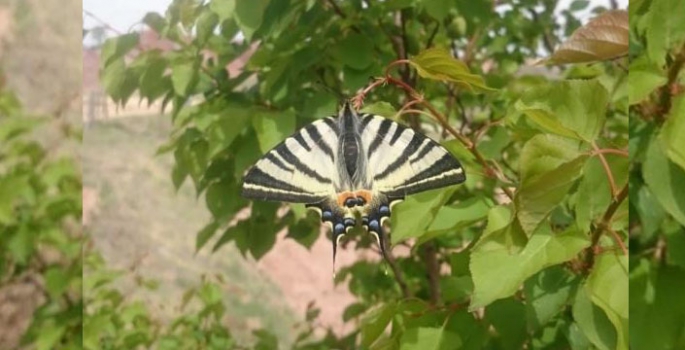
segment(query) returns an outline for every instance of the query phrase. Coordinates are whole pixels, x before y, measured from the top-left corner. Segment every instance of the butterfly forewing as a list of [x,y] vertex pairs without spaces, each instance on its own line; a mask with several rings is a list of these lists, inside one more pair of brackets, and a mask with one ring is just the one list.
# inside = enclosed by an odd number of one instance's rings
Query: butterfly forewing
[[246,175],[243,182],[243,196],[255,199],[282,201],[298,203],[315,203],[335,195],[335,185],[339,180],[335,165],[336,150],[338,141],[337,128],[330,117],[313,123],[303,128],[270,151],[251,168]]
[[403,197],[410,194],[460,183],[466,179],[461,165],[446,149],[436,142],[425,136],[386,118],[371,115],[364,117],[361,129],[361,139],[367,151],[369,168],[367,174],[367,181],[374,184],[372,189],[392,197]]

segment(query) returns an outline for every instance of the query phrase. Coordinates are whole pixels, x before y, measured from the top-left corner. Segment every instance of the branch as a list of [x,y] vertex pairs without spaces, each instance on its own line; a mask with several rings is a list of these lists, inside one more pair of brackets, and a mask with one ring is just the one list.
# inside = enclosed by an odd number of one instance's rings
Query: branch
[[611,227],[611,223],[614,215],[620,206],[627,197],[629,190],[629,185],[627,181],[626,183],[614,198],[605,212],[601,219],[597,224],[593,224],[591,231],[591,246],[587,248],[586,263],[586,268],[588,269],[593,266],[595,253],[597,252],[597,246],[601,237],[604,232],[609,232],[620,247],[624,255],[627,254],[627,250],[620,237]]
[[660,88],[659,93],[660,97],[659,102],[659,108],[657,108],[657,112],[654,117],[658,123],[663,123],[665,120],[665,116],[671,110],[672,98],[674,94],[672,90],[673,85],[677,83],[677,79],[680,71],[685,63],[685,45],[684,45],[676,55],[672,64],[668,70],[667,76],[668,78],[667,83]]
[[598,156],[606,174],[610,185],[612,197],[613,198],[617,197],[618,190],[614,179],[613,174],[608,163],[605,158],[603,153],[599,151],[597,144],[593,141],[591,144],[594,150],[594,153]]
[[437,250],[434,242],[428,242],[422,246],[423,254],[423,258],[428,275],[429,286],[430,302],[431,305],[437,305],[441,297],[439,284],[440,274],[440,265],[437,259]]
[[383,256],[390,266],[393,272],[394,277],[400,287],[402,294],[404,298],[408,298],[413,297],[404,278],[402,271],[397,264],[397,262],[392,254],[391,250],[383,250]]

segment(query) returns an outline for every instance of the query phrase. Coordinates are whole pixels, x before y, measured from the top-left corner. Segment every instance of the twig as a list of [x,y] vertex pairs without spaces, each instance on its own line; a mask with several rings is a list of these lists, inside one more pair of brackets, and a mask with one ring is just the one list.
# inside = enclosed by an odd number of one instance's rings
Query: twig
[[437,259],[437,255],[435,243],[432,241],[422,245],[423,257],[428,275],[429,286],[430,302],[431,305],[437,305],[441,297],[440,292],[439,280],[440,278],[440,266]]
[[598,157],[603,167],[608,179],[610,185],[612,197],[613,198],[617,197],[618,190],[612,172],[603,152],[598,151],[600,150],[594,140],[591,144],[594,150],[594,152]]
[[600,154],[613,154],[618,155],[624,157],[629,157],[629,154],[627,150],[611,149],[594,149],[589,155],[594,156]]
[[[605,231],[612,233],[611,224],[613,217],[620,206],[627,197],[628,196],[629,186],[627,182],[620,191],[617,196],[613,198],[609,206],[598,223],[594,224],[591,230],[591,245],[587,249],[586,262],[586,266],[588,270],[594,265],[594,258],[597,251],[597,246],[601,236]],[[627,249],[622,249],[625,255],[627,253]],[[616,233],[616,237],[620,240],[620,236]],[[618,246],[622,246],[622,241]]]
[[611,228],[612,227],[607,226],[606,228],[605,226],[605,230],[610,233],[612,237],[615,242],[619,247],[624,255],[627,255],[628,253],[627,249],[623,241],[618,233]]
[[390,250],[386,249],[383,254],[385,259],[390,266],[393,272],[394,277],[400,288],[404,297],[404,298],[408,298],[413,297],[409,289],[403,274]]
[[668,71],[667,75],[668,79],[666,84],[661,87],[659,91],[659,107],[655,116],[655,120],[661,124],[665,121],[665,115],[670,112],[673,93],[672,92],[672,86],[677,83],[677,79],[682,68],[685,63],[685,43],[676,55],[674,60]]
[[440,24],[437,20],[436,23],[435,27],[427,40],[425,48],[427,49],[431,47],[433,43],[433,41],[437,33],[440,26]]

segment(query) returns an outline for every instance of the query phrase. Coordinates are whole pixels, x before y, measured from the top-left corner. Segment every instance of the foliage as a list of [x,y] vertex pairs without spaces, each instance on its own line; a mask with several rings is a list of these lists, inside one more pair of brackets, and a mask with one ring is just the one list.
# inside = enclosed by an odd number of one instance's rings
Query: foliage
[[679,12],[685,10],[685,4],[659,0],[634,2],[630,8],[630,106],[630,151],[631,163],[630,176],[630,308],[631,323],[630,344],[633,349],[664,348],[682,348],[685,344],[684,322],[685,304],[681,297],[685,275],[685,195],[685,164],[683,154],[685,147],[682,136],[685,119],[685,98],[683,94],[683,65],[685,61],[685,25]]
[[[71,348],[81,347],[82,319],[81,279],[82,272],[80,219],[81,215],[81,182],[79,170],[73,160],[68,158],[55,159],[54,155],[36,140],[36,135],[47,118],[25,115],[15,96],[10,92],[3,89],[0,93],[0,237],[0,291],[7,287],[25,284],[34,285],[40,292],[41,300],[22,342],[38,349]],[[26,298],[36,297],[27,294]]]
[[[357,301],[348,307],[343,317],[360,325],[344,337],[328,332],[323,339],[305,333],[295,348],[445,349],[450,348],[628,348],[628,263],[626,243],[628,235],[628,105],[638,93],[628,88],[628,74],[623,65],[629,47],[592,53],[596,63],[561,67],[559,76],[517,73],[545,47],[549,56],[571,63],[580,61],[563,54],[553,55],[553,47],[580,25],[573,12],[588,6],[588,1],[577,1],[563,13],[566,25],[560,25],[552,14],[557,2],[514,1],[501,8],[488,1],[280,1],[209,1],[175,0],[164,15],[149,13],[142,22],[176,45],[174,51],[141,50],[136,32],[108,40],[102,47],[102,80],[109,95],[123,105],[136,93],[148,101],[162,100],[170,108],[175,130],[159,152],[173,152],[176,163],[171,178],[177,187],[187,180],[203,195],[213,218],[197,236],[196,250],[212,242],[214,252],[231,241],[245,254],[258,259],[275,246],[276,232],[287,226],[290,237],[308,247],[318,237],[319,220],[305,214],[303,206],[261,202],[250,203],[239,196],[241,176],[264,152],[307,123],[335,112],[337,99],[331,92],[352,97],[356,106],[397,120],[439,139],[461,162],[468,174],[465,185],[415,195],[395,207],[391,226],[392,243],[412,247],[410,256],[390,258],[388,275],[382,263],[360,261],[339,271],[335,283],[346,283]],[[663,156],[655,159],[655,177],[679,176]],[[356,249],[369,249],[373,241],[365,234],[352,234]],[[244,70],[228,74],[227,64],[247,59]],[[666,211],[679,210],[680,198],[670,194]],[[582,46],[582,34],[564,48]],[[236,213],[249,207],[251,216],[237,219]],[[590,26],[580,29],[587,34],[603,28]],[[647,152],[664,152],[660,143]]]

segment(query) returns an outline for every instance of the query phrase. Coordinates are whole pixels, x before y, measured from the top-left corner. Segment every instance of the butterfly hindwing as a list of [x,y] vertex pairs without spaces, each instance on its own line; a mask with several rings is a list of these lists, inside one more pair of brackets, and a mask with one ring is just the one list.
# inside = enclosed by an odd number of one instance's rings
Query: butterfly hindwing
[[243,180],[243,196],[247,198],[302,203],[314,203],[319,202],[328,197],[336,195],[334,185],[339,179],[335,164],[338,135],[337,126],[332,117],[328,117],[308,125],[301,129],[268,152],[248,171]]
[[374,190],[393,198],[402,198],[407,195],[428,190],[465,182],[465,174],[459,162],[442,146],[428,137],[412,130],[386,118],[372,115],[367,115],[363,117],[360,129],[362,142],[367,152],[369,168],[367,172],[367,182],[372,183]]

